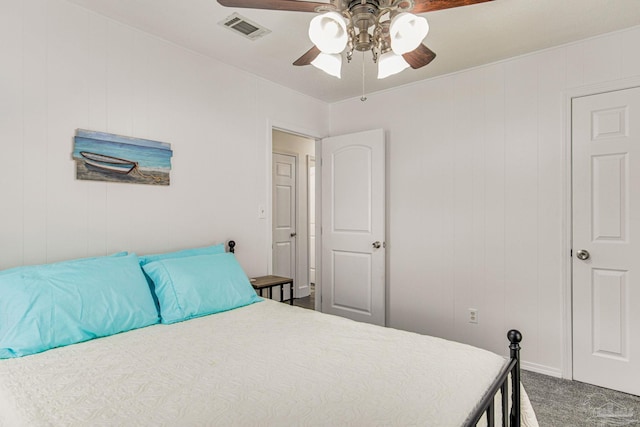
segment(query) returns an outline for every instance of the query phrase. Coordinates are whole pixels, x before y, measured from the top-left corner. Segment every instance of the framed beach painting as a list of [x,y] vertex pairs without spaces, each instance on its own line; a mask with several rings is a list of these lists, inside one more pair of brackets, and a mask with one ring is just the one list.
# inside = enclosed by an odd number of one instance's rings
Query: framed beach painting
[[171,160],[173,152],[169,143],[130,137],[101,132],[78,129],[74,138],[74,148],[72,156],[76,163],[76,177],[80,180],[119,182],[158,185],[170,185]]

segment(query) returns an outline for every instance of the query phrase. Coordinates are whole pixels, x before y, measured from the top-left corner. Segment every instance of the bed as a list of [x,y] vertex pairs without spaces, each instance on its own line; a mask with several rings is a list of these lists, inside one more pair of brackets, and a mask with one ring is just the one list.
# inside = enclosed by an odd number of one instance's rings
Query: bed
[[[17,345],[8,351],[11,333],[0,323],[0,370],[0,426],[170,425],[191,426],[211,425],[228,426],[357,426],[400,425],[437,426],[487,425],[536,426],[535,414],[519,381],[519,332],[510,331],[511,360],[481,349],[433,337],[361,323],[251,296],[251,302],[210,314],[189,313],[188,301],[179,299],[184,318],[116,332],[91,331],[88,339],[22,355]],[[190,282],[185,271],[199,284],[202,280],[193,266],[209,266],[212,259],[230,259],[228,255],[193,255],[176,260],[152,261],[149,265],[181,283]],[[166,292],[157,274],[147,274],[145,284],[153,291],[152,308],[160,310],[159,323],[175,308],[165,303]],[[6,283],[20,270],[21,277],[28,276],[21,268],[0,272],[0,307],[8,292]],[[101,260],[98,265],[124,264],[130,255]],[[178,285],[171,288],[171,295],[194,297]],[[116,324],[116,314],[99,314],[104,323]],[[216,277],[227,289],[231,276],[228,272]],[[246,297],[253,291],[245,274],[242,291]],[[50,271],[44,268],[33,275],[40,278]],[[93,261],[71,267],[86,269]],[[83,329],[92,322],[84,318]],[[0,312],[0,322],[9,318]],[[84,306],[80,317],[88,315]],[[154,273],[152,267],[142,271]],[[206,298],[199,305],[201,311]]]

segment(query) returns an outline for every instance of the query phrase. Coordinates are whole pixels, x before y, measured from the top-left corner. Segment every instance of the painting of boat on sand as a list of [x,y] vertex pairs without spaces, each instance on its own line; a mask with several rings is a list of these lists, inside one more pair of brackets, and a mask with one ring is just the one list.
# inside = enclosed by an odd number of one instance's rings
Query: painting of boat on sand
[[169,185],[172,153],[170,144],[162,142],[124,136],[100,132],[78,129],[74,138],[74,150],[72,156],[76,163],[76,177],[80,180],[85,180],[134,183],[156,185]]

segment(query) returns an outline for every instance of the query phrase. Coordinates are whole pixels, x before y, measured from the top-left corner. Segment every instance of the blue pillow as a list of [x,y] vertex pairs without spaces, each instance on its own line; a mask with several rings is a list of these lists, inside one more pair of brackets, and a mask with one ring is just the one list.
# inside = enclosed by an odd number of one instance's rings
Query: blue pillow
[[[167,259],[188,257],[209,254],[216,254],[225,253],[225,245],[223,244],[216,245],[205,247],[188,249],[167,253],[156,254],[141,256],[139,258],[140,265],[141,267],[151,262]],[[161,308],[156,293],[153,281],[146,272],[144,274],[151,293],[159,316],[161,315]]]
[[158,323],[158,314],[135,253],[124,256],[90,258],[45,265],[20,267],[0,272],[0,358],[20,357],[54,348],[113,334]]
[[155,284],[155,291],[161,308],[161,323],[168,324],[206,315],[229,310],[256,302],[261,300],[253,289],[246,275],[232,253],[225,253],[213,255],[202,255],[183,258],[176,258],[150,262],[142,267]]
[[188,249],[167,253],[140,256],[139,258],[141,267],[151,262],[167,259],[180,258],[202,255],[213,254],[220,254],[225,253],[225,245],[223,244],[216,245],[205,247]]

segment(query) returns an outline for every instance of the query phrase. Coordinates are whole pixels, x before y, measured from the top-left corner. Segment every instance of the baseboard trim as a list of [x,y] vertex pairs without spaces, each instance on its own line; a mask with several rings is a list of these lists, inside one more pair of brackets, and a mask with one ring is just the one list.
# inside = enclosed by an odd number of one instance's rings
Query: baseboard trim
[[524,361],[521,361],[521,368],[524,370],[546,375],[558,378],[563,378],[561,369],[538,364]]
[[294,292],[296,298],[301,298],[308,297],[311,293],[309,285],[302,285],[296,288],[298,289]]

